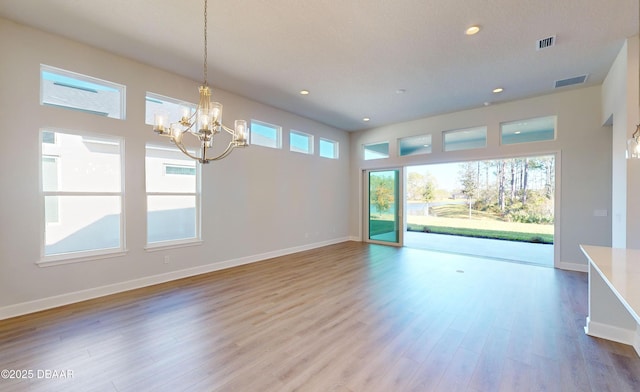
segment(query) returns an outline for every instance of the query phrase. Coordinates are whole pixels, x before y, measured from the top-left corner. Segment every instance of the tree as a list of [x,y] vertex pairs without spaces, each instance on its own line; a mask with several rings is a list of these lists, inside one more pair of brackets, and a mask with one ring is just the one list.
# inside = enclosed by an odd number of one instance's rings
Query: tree
[[425,177],[421,173],[417,172],[412,172],[408,174],[407,185],[407,200],[414,201],[419,201],[423,199],[423,194],[426,181]]
[[426,202],[427,203],[429,203],[435,200],[436,186],[434,181],[428,180],[425,185],[424,188],[422,195],[422,200]]
[[505,208],[505,160],[499,160],[495,162],[497,166],[497,171],[496,176],[497,174],[498,194],[498,203],[500,210],[504,212]]
[[393,178],[390,176],[370,176],[370,203],[375,206],[379,214],[386,211],[388,211],[394,201],[395,196],[394,191],[395,186]]
[[429,204],[435,200],[437,184],[436,186],[436,180],[432,176],[428,174],[427,177],[426,182],[423,188],[422,196],[422,200],[426,203],[425,211],[427,216],[429,214]]
[[478,179],[477,166],[472,162],[468,162],[461,165],[461,169],[459,173],[460,182],[462,186],[461,192],[469,201],[477,196],[478,186]]

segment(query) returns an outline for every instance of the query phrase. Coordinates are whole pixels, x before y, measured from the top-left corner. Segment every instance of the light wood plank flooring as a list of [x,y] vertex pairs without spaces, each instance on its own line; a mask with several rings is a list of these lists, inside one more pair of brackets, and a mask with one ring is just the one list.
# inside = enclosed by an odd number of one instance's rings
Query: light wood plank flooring
[[583,329],[587,310],[587,274],[420,250],[348,242],[50,310],[0,322],[0,369],[73,370],[73,379],[0,380],[0,391],[368,391],[582,391],[640,391],[640,360],[631,347],[585,336]]

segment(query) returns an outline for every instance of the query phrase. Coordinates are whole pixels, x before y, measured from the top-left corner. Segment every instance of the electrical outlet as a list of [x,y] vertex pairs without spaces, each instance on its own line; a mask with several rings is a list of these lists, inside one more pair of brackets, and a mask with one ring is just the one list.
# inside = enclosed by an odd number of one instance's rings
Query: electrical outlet
[[164,264],[170,264],[171,260],[171,257],[169,255],[165,255],[164,258]]

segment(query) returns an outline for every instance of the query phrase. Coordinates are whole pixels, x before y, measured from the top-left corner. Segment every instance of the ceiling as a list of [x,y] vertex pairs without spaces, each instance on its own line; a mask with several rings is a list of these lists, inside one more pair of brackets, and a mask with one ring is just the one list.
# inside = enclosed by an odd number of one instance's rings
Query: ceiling
[[[602,83],[625,38],[639,34],[639,0],[227,0],[209,0],[208,15],[208,78],[211,85],[347,131],[363,129],[569,89]],[[201,81],[203,58],[203,0],[0,0],[0,16],[13,20]],[[554,81],[588,74],[585,84],[554,89]],[[536,51],[537,40],[556,35],[556,45]],[[481,31],[474,36],[465,36],[465,28],[479,24]],[[505,90],[497,95],[491,92],[500,86]],[[305,96],[298,94],[303,88],[311,92]]]

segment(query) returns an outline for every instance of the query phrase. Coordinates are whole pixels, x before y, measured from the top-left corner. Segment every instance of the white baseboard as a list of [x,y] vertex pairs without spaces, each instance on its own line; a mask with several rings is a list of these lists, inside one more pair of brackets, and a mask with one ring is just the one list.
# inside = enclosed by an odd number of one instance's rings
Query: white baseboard
[[89,289],[11,305],[0,308],[0,320],[6,319],[57,307],[100,297],[171,281],[238,266],[277,257],[353,240],[350,236],[336,239],[274,251],[205,265],[156,275]]
[[578,263],[577,263],[560,262],[557,267],[560,269],[564,270],[580,272],[588,272],[588,264]]
[[633,346],[638,354],[640,355],[640,332],[621,328],[591,321],[588,316],[586,320],[585,332],[587,335],[617,342]]

